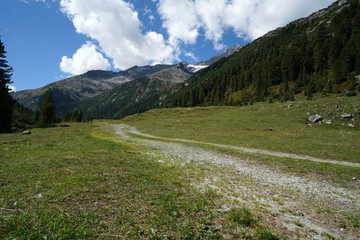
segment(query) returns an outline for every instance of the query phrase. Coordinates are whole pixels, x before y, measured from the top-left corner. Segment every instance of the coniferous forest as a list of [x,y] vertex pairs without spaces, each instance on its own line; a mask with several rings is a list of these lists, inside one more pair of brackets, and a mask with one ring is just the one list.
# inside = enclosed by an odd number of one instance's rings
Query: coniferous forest
[[154,94],[148,98],[127,106],[115,115],[118,118],[155,108],[164,107],[187,107],[217,105],[245,105],[260,101],[282,101],[293,100],[300,96],[305,96],[309,100],[316,94],[326,95],[342,93],[355,96],[360,89],[360,12],[359,1],[354,0],[336,2],[328,8],[315,13],[308,17],[290,23],[286,26],[275,30],[252,42],[231,56],[220,60],[195,74],[188,80],[167,92]]
[[[359,1],[353,0],[341,8],[340,12],[336,12],[337,1],[324,17],[318,16],[321,12],[313,15],[308,18],[292,22],[285,27],[274,31],[248,45],[243,49],[227,59],[223,59],[189,79],[173,96],[164,101],[163,106],[170,107],[183,107],[205,105],[245,105],[256,101],[291,100],[298,94],[304,94],[310,100],[314,93],[330,94],[345,92],[356,95],[355,90],[359,90],[358,77],[360,73],[360,12]],[[332,16],[329,22],[328,15]]]

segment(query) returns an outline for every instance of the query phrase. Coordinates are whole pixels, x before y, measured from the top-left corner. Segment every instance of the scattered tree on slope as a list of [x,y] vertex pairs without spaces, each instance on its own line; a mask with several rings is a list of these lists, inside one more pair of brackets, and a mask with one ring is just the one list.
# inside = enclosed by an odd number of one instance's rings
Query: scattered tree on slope
[[52,93],[50,87],[46,92],[44,98],[40,111],[40,124],[43,125],[47,125],[55,123],[56,121],[55,107],[53,101]]

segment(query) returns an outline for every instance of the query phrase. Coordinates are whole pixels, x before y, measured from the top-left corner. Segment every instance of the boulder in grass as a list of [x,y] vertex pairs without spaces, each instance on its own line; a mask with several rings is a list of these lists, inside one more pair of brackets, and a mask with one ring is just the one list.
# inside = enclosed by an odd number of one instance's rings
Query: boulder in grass
[[322,117],[320,115],[316,114],[317,115],[313,115],[308,118],[309,121],[314,123],[318,122],[322,120]]
[[31,134],[31,132],[27,130],[25,131],[23,131],[22,134],[27,135]]
[[340,116],[343,116],[341,117],[345,119],[352,118],[352,114],[344,114]]
[[334,122],[331,120],[325,120],[324,122],[327,124],[332,124]]

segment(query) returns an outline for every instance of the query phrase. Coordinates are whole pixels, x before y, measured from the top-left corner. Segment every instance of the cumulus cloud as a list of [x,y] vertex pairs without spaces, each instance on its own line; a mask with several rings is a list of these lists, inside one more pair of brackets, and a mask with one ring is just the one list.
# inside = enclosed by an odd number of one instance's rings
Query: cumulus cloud
[[149,31],[144,33],[141,30],[142,24],[138,18],[138,14],[133,5],[123,0],[60,0],[60,5],[63,12],[72,20],[77,32],[86,35],[95,40],[106,55],[113,60],[114,67],[118,69],[126,69],[135,65],[139,65],[161,63],[171,63],[178,58],[178,53],[174,47],[168,44],[163,35],[153,31]]
[[[86,44],[87,48],[92,47],[92,51],[97,58],[97,62],[101,68],[109,68],[108,63],[96,49],[95,43],[104,55],[110,58],[115,69],[126,69],[135,65],[139,65],[163,63],[172,63],[179,60],[181,53],[196,60],[196,56],[181,50],[181,46],[197,44],[200,35],[213,42],[214,49],[219,50],[224,48],[223,40],[224,34],[230,32],[235,33],[238,37],[253,40],[274,29],[283,26],[291,21],[308,15],[316,10],[329,6],[334,0],[243,0],[154,0],[143,5],[141,9],[137,9],[127,0],[59,0],[62,12],[66,14],[73,23],[77,32],[87,36],[92,39],[92,44]],[[71,58],[64,57],[62,63],[62,69],[72,73],[79,72],[83,69],[89,70],[86,64],[77,54],[83,51],[83,47]],[[144,16],[148,17],[150,23],[159,16],[162,21],[162,26],[167,32],[166,38],[160,33],[153,31],[146,31],[138,16],[138,11]],[[149,8],[154,2],[157,10]],[[82,69],[80,63],[85,64]],[[46,1],[44,0],[31,0],[35,1]],[[70,67],[70,63],[75,65]]]
[[110,64],[106,58],[104,58],[102,54],[98,51],[96,46],[90,42],[85,43],[87,44],[82,45],[80,49],[77,50],[71,58],[66,57],[68,56],[63,56],[60,64],[60,68],[63,72],[73,74],[71,75],[76,75],[84,73],[90,70],[105,70],[110,68]]
[[272,30],[285,25],[291,21],[307,16],[313,12],[326,7],[336,0],[319,0],[315,1],[311,0],[304,0],[300,1],[296,0],[257,0],[253,1],[249,0],[232,0],[227,6],[224,17],[224,25],[233,28],[239,37],[247,37],[251,39],[257,38]]
[[196,0],[195,3],[196,10],[200,17],[202,24],[203,29],[204,27],[205,33],[205,38],[213,41],[216,50],[220,50],[225,47],[219,43],[222,39],[223,34],[224,30],[223,18],[225,14],[225,10],[227,5],[227,1],[211,0]]
[[285,25],[291,21],[306,16],[319,9],[327,7],[336,0],[304,0],[300,1],[296,0],[186,0],[182,1],[174,0],[158,0],[158,11],[163,21],[163,27],[167,29],[172,43],[181,40],[185,43],[195,43],[200,32],[203,31],[206,39],[213,41],[215,49],[220,49],[224,46],[221,43],[225,30],[232,30],[240,37],[253,40],[263,35],[269,31]]
[[200,22],[196,10],[195,3],[191,0],[159,0],[158,11],[162,18],[163,22],[163,27],[166,28],[169,35],[169,41],[171,45],[176,46],[179,40],[183,41],[186,44],[195,44],[197,38],[199,34]]

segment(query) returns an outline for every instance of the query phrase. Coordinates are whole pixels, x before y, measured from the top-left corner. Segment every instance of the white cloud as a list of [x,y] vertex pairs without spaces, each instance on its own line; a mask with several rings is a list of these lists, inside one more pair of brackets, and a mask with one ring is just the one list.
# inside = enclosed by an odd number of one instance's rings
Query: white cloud
[[178,53],[176,49],[168,44],[162,35],[152,31],[142,33],[141,29],[142,25],[138,17],[138,13],[134,9],[133,5],[123,0],[60,0],[60,4],[63,12],[69,16],[73,23],[77,32],[85,35],[97,41],[101,49],[107,56],[113,60],[114,67],[118,69],[126,69],[135,65],[139,65],[161,63],[171,63],[178,58]]
[[186,44],[195,44],[199,33],[198,31],[200,27],[199,20],[195,5],[192,0],[159,0],[158,7],[158,11],[160,14],[163,21],[163,27],[166,28],[169,35],[169,41],[173,46],[177,45],[179,40],[183,41]]
[[227,1],[211,0],[196,0],[195,3],[196,10],[200,17],[202,23],[202,27],[203,27],[205,31],[205,35],[206,39],[212,40],[216,50],[221,50],[225,47],[219,43],[222,39],[223,34],[224,32],[224,28],[222,20],[225,13],[225,9],[226,7]]
[[[329,6],[334,0],[233,0],[152,0],[157,6],[157,11],[162,21],[162,26],[167,32],[168,37],[165,39],[163,35],[154,31],[146,31],[139,19],[137,10],[144,16],[148,17],[150,23],[157,17],[155,10],[150,8],[145,4],[138,10],[128,0],[59,0],[62,12],[66,14],[73,23],[77,32],[85,35],[92,39],[106,56],[112,60],[113,66],[117,69],[126,69],[135,65],[139,65],[163,63],[171,63],[180,60],[178,56],[183,53],[194,59],[197,58],[181,50],[179,46],[196,44],[201,34],[206,39],[212,41],[215,49],[220,50],[224,48],[223,39],[225,33],[232,31],[239,37],[251,40],[261,36],[269,31],[285,25],[291,21],[308,15],[317,10]],[[77,52],[72,59],[64,57],[62,63],[67,72],[80,72],[76,69],[87,69],[86,62],[74,59]],[[77,64],[73,67],[69,65],[71,61]],[[82,68],[79,63],[85,64]]]
[[15,86],[9,84],[8,86],[7,86],[11,93],[12,92],[16,92],[16,90]]
[[227,6],[224,17],[224,25],[233,28],[236,33],[240,36],[246,36],[252,39],[257,38],[276,28],[283,26],[292,21],[308,15],[320,9],[328,6],[336,0],[319,0],[315,1],[311,0],[304,0],[300,1],[296,0],[257,0],[253,1],[249,0],[232,0]]
[[187,52],[186,51],[185,56],[189,57],[195,61],[198,62],[199,60],[198,56],[197,58],[196,55],[192,52]]
[[220,50],[223,46],[221,43],[225,30],[231,29],[240,37],[252,40],[259,37],[272,30],[285,25],[291,21],[308,15],[335,2],[335,0],[304,0],[300,1],[296,0],[185,0],[181,1],[175,0],[158,0],[158,11],[163,21],[163,26],[169,33],[171,42],[175,42],[181,40],[187,43],[195,43],[199,34],[202,30],[206,39],[213,41],[214,48]]
[[97,47],[91,42],[88,42],[80,47],[72,57],[73,58],[68,58],[67,56],[63,56],[60,64],[60,68],[63,72],[73,74],[71,75],[76,75],[84,73],[90,70],[105,70],[109,68],[110,64],[107,59],[104,58],[102,54],[97,51]]
[[153,15],[149,15],[149,19],[151,23],[155,18]]

